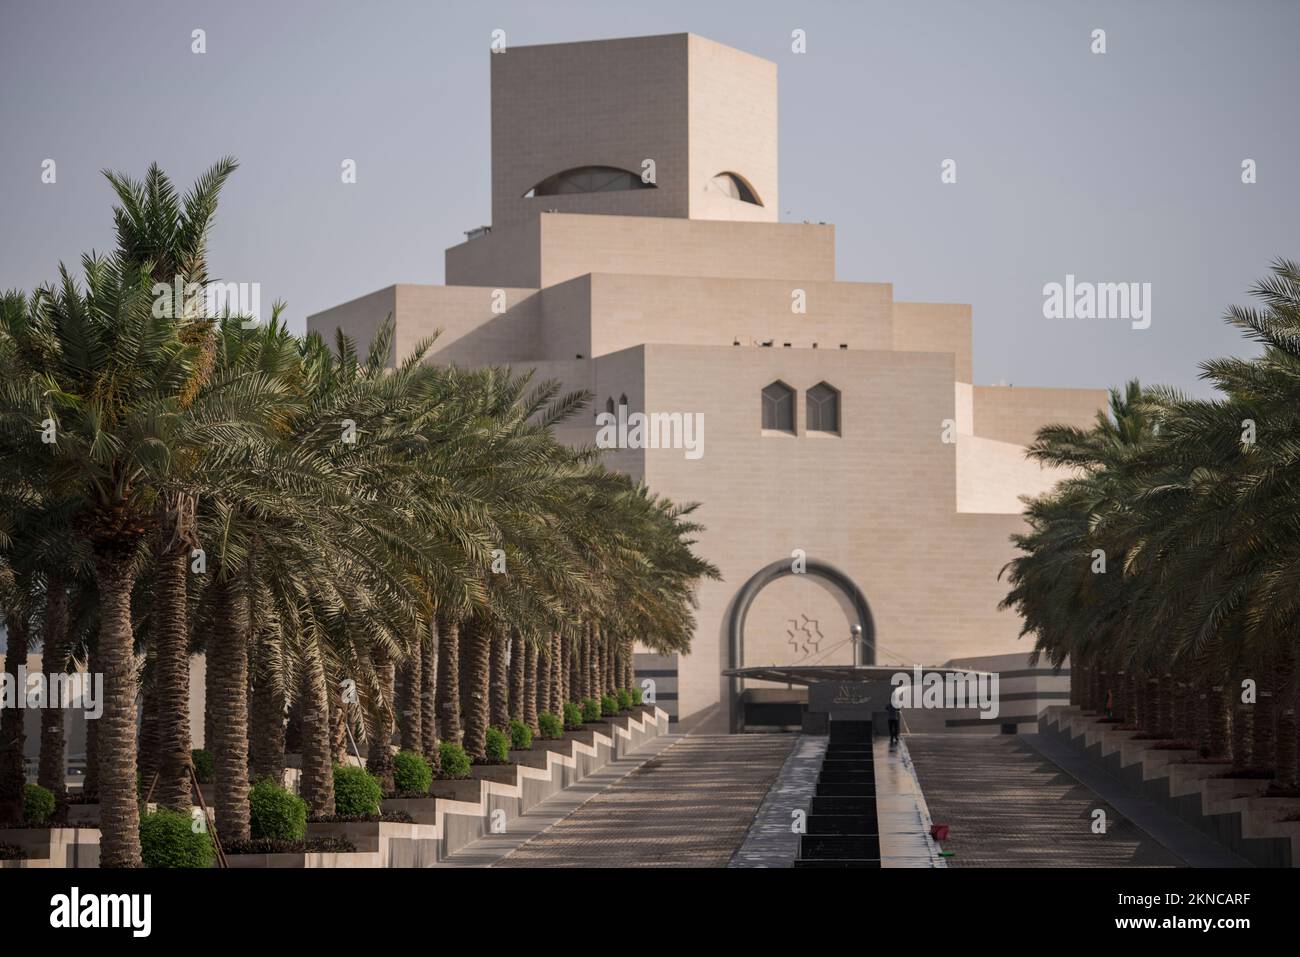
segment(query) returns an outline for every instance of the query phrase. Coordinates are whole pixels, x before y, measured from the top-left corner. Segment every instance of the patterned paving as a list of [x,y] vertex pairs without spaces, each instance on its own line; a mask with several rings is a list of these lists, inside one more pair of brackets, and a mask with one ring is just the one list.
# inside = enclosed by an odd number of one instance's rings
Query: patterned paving
[[[907,736],[907,744],[934,822],[950,824],[951,833],[943,848],[956,852],[948,861],[950,867],[1178,867],[1182,862],[1100,798],[1013,736],[921,734]],[[1092,833],[1093,810],[1103,808],[1108,822],[1105,834]]]
[[498,862],[499,867],[565,866],[578,867],[725,867],[743,840],[747,830],[796,739],[788,735],[690,736],[682,739]]

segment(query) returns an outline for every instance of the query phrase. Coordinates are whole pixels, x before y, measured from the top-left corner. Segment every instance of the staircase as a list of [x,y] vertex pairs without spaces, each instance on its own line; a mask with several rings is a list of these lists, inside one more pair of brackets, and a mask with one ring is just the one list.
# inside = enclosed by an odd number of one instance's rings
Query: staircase
[[875,777],[872,746],[872,727],[869,721],[831,721],[829,725],[829,740],[806,824],[807,830],[801,836],[798,856],[793,863],[793,867],[818,868],[881,867],[875,795]]

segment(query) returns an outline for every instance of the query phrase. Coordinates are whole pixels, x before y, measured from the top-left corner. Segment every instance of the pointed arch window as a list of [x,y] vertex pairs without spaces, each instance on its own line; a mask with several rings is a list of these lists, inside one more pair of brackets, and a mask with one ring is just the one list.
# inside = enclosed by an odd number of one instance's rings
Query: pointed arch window
[[808,431],[835,433],[840,432],[840,391],[824,382],[822,382],[808,390],[806,397],[806,426]]
[[780,431],[794,433],[794,417],[795,393],[791,387],[778,380],[768,385],[762,390],[761,401],[762,410],[761,415],[762,429],[769,431]]

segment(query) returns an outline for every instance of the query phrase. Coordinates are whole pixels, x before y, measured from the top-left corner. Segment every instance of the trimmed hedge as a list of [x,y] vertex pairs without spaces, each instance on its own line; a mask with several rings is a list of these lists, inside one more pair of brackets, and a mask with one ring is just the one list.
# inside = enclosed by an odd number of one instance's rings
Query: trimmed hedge
[[191,756],[194,772],[199,784],[211,784],[215,779],[215,765],[211,753],[205,749],[192,749]]
[[453,742],[445,741],[440,743],[440,760],[441,770],[440,777],[444,779],[464,779],[470,777],[471,767],[471,762],[468,755],[460,744]]
[[25,823],[39,825],[47,823],[53,815],[55,810],[55,798],[51,791],[35,783],[26,783],[24,791],[23,819]]
[[382,791],[380,781],[363,768],[352,765],[335,765],[333,771],[335,794],[336,813],[340,815],[367,815],[379,813]]
[[562,737],[564,726],[564,720],[559,716],[550,712],[543,712],[538,714],[538,721],[541,739],[558,739]]
[[428,793],[433,779],[433,771],[428,761],[420,754],[405,750],[397,753],[394,757],[394,776],[395,788],[398,793]]
[[640,706],[643,702],[643,693],[641,688],[635,686],[629,689],[631,696],[633,706]]
[[308,806],[304,800],[276,783],[272,778],[266,777],[256,783],[249,792],[250,832],[252,840],[288,841],[292,842],[304,840],[306,834]]
[[582,702],[582,718],[584,722],[593,722],[598,721],[601,717],[601,703],[597,700],[593,698],[585,698]]
[[583,712],[582,708],[579,704],[572,702],[565,702],[563,705],[563,722],[565,730],[576,730],[581,728],[583,721]]
[[[523,722],[518,719],[512,719],[509,724],[510,738],[510,748],[516,750],[523,750],[531,748],[533,737],[531,729]],[[540,727],[541,714],[538,718]]]
[[161,808],[142,817],[139,830],[143,865],[148,868],[210,868],[215,858],[215,852],[210,837],[200,820],[178,811]]
[[507,763],[510,745],[510,740],[504,732],[497,728],[488,727],[485,734],[485,761],[492,763]]
[[632,705],[632,697],[628,689],[619,689],[616,696],[619,711],[627,711],[631,709]]
[[603,716],[614,716],[619,710],[619,706],[618,699],[612,695],[603,695],[600,700],[601,702],[601,711]]

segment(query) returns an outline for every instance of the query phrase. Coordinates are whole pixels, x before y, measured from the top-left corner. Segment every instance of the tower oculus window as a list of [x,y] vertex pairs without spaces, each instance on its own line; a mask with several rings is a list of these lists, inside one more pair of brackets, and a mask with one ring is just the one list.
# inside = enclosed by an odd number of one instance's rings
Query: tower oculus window
[[566,170],[546,178],[525,194],[525,198],[548,196],[623,191],[655,188],[655,184],[644,182],[639,174],[618,168],[605,166],[586,166]]
[[840,427],[839,391],[823,382],[808,390],[806,397],[807,427],[808,431],[838,432]]
[[782,382],[776,381],[762,389],[762,426],[763,430],[794,432],[794,390]]

